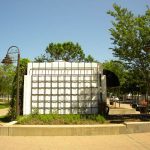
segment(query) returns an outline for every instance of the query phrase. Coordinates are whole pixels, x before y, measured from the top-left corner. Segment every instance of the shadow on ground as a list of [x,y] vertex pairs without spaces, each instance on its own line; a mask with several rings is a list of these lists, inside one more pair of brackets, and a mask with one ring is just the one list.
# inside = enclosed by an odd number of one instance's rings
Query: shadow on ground
[[150,121],[150,114],[119,114],[115,115],[109,115],[105,118],[111,123],[121,123],[131,121],[129,122],[144,121]]
[[0,116],[0,122],[2,122],[7,123],[11,121],[11,120],[9,116]]

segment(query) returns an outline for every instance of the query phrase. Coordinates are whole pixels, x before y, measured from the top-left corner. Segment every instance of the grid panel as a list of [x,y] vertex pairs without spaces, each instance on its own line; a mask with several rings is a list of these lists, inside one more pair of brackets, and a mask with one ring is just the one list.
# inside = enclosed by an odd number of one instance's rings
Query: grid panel
[[66,114],[71,113],[76,114],[80,113],[81,114],[93,114],[98,113],[98,102],[100,97],[100,93],[98,92],[99,84],[99,75],[98,64],[93,66],[92,63],[71,63],[63,62],[57,62],[53,62],[51,63],[45,63],[45,66],[40,66],[40,62],[38,66],[39,67],[34,68],[34,63],[32,64],[31,89],[31,107],[32,113],[36,110],[38,110],[38,112],[43,114],[56,113]]

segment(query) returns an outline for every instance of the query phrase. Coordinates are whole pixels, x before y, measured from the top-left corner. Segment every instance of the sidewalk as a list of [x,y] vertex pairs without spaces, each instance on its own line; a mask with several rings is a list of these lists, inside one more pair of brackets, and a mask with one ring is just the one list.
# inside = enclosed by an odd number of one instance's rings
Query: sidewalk
[[3,109],[0,109],[0,116],[8,115],[7,114],[9,109],[7,108]]
[[109,114],[140,114],[140,112],[135,110],[136,109],[132,108],[130,104],[127,104],[116,102],[115,101],[113,105],[110,105],[109,100],[107,100],[107,103],[110,109]]
[[150,143],[149,141],[150,137],[150,133],[142,133],[138,134],[134,134],[116,135],[110,135],[104,136],[106,135],[98,136],[61,136],[63,137],[55,136],[49,136],[45,137],[41,136],[37,137],[30,137],[24,136],[26,137],[21,136],[15,137],[17,136],[5,137],[0,137],[0,149],[7,150],[57,150],[128,150],[126,149],[133,150],[149,150],[150,148]]

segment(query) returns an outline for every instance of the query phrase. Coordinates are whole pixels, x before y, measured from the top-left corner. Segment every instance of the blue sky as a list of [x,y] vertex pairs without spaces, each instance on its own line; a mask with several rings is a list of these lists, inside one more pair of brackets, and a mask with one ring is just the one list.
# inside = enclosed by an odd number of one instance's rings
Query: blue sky
[[43,54],[45,49],[49,43],[54,42],[54,43],[61,42],[71,41],[75,43],[77,42],[80,44],[86,55],[90,54],[97,60],[101,62],[108,60],[113,59],[112,51],[108,48],[112,47],[110,37],[110,32],[107,30],[112,27],[111,22],[113,18],[109,16],[106,12],[111,9],[112,11],[112,4],[115,3],[127,8],[132,11],[136,14],[143,14],[146,9],[146,5],[150,5],[150,0],[0,0],[0,60],[6,55],[7,50],[10,46],[15,45],[20,48],[22,58],[28,58],[31,60],[40,55]]

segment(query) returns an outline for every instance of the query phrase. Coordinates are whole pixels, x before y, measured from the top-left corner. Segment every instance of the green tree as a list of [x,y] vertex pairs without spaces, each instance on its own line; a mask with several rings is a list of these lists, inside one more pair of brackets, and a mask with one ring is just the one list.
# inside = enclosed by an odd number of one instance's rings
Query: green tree
[[[110,60],[112,61],[107,61],[103,63],[103,68],[112,72],[117,76],[120,82],[120,86],[118,87],[108,88],[108,93],[113,93],[115,95],[125,95],[129,93],[131,93],[133,95],[138,93],[141,94],[145,91],[146,87],[145,89],[145,84],[143,84],[140,80],[142,76],[143,75],[139,74],[138,70],[132,70],[130,69],[129,71],[125,64],[121,63],[123,62],[118,61]],[[136,75],[137,73],[138,75],[138,76]]]
[[39,56],[36,58],[35,59],[36,62],[44,62],[44,61],[48,62],[58,60],[71,61],[69,62],[74,61],[80,61],[93,62],[94,60],[94,58],[90,55],[89,54],[86,58],[85,55],[81,47],[78,43],[74,44],[73,42],[65,42],[63,43],[50,43],[46,49],[44,54],[40,56]]
[[85,62],[94,62],[95,61],[93,57],[90,55],[89,55],[85,58]]
[[15,74],[15,67],[12,65],[1,65],[0,68],[0,95],[9,95],[7,96],[11,95],[12,89],[12,85]]
[[107,61],[103,63],[103,68],[111,71],[118,77],[120,82],[120,86],[121,86],[125,83],[126,79],[125,81],[126,71],[127,71],[125,65],[119,61],[110,60],[112,61]]
[[[121,89],[123,92],[124,93],[132,93],[132,95],[135,94],[137,94],[137,92],[139,93],[143,93],[144,90],[145,92],[145,84],[143,84],[140,80],[140,79],[142,75],[139,74],[140,73],[135,70],[130,70],[126,72],[125,81],[121,88]],[[137,75],[138,74],[138,77]]]
[[[149,76],[150,64],[150,55],[144,51],[144,49],[148,42],[150,42],[150,10],[148,7],[144,15],[140,15],[136,16],[132,12],[125,8],[121,8],[121,7],[115,4],[113,6],[114,10],[112,11],[108,11],[108,14],[115,18],[114,19],[112,23],[113,27],[110,30],[114,47],[110,49],[112,49],[114,56],[119,57],[119,59],[125,63],[128,67],[129,71],[134,70],[138,73],[135,75],[140,77],[141,82],[145,81],[146,84],[150,82]],[[147,90],[148,88],[148,84],[147,85]]]
[[122,86],[123,88],[125,81],[126,83],[126,79],[127,71],[125,65],[119,61],[110,60],[112,61],[107,61],[103,63],[103,68],[112,72],[118,77],[120,84],[120,86],[109,88],[107,89],[108,93],[113,93],[115,95],[119,95],[121,93],[123,94],[125,91],[122,90]]
[[48,61],[62,60],[69,61],[83,61],[85,59],[85,55],[83,51],[78,43],[75,44],[71,42],[65,42],[63,43],[50,43],[46,49],[45,52],[46,52],[45,54],[40,56],[40,57],[35,58],[35,60],[39,62]]

